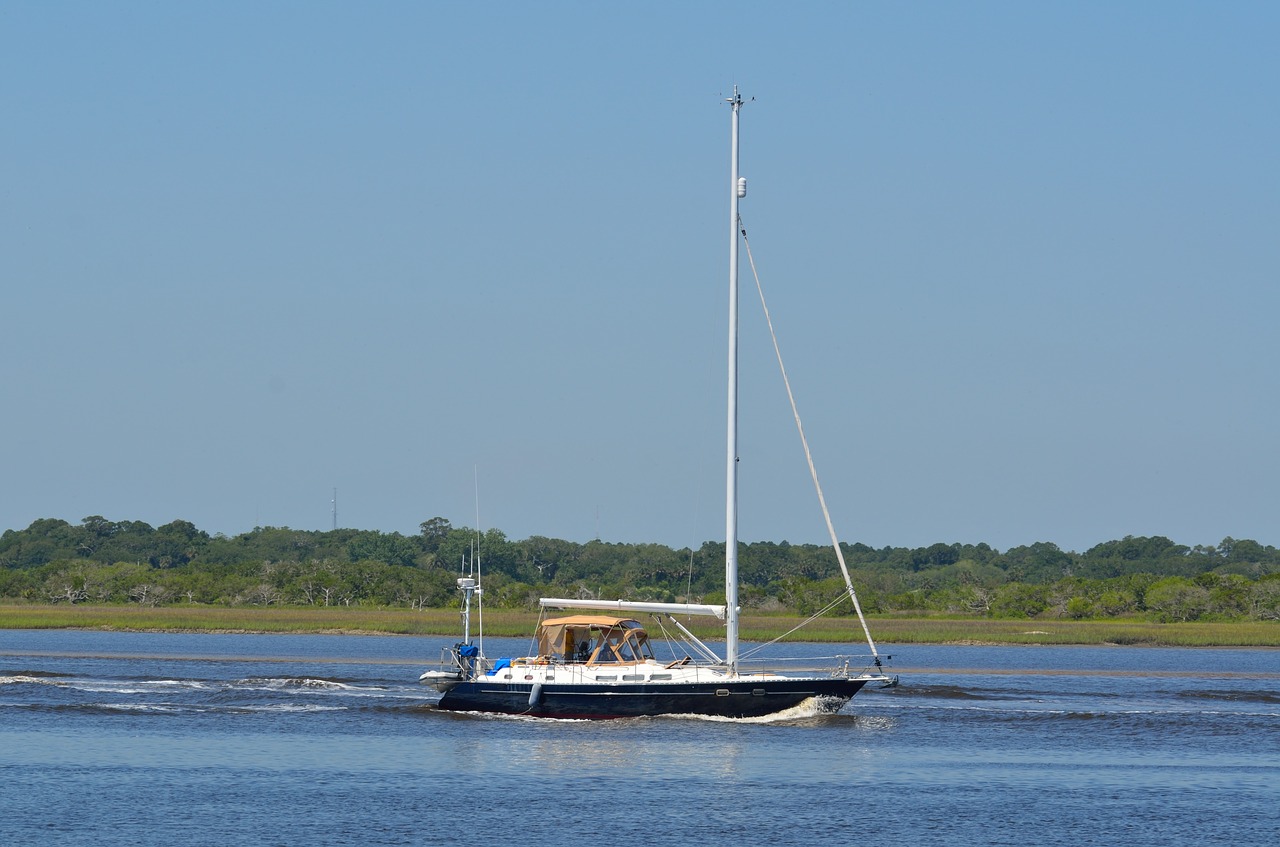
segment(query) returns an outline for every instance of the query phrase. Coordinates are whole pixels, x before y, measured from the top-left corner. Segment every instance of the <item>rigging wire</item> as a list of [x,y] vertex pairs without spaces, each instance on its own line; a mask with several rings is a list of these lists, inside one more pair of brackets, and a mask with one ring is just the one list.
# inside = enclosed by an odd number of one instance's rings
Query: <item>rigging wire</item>
[[[769,641],[758,645],[742,655],[742,659],[749,659],[764,649],[783,640],[795,632],[807,626],[819,618],[829,613],[842,604],[848,595],[840,594],[824,607],[807,618],[789,630]],[[874,654],[874,644],[872,648]]]
[[775,352],[808,465],[829,534],[845,583],[876,665],[881,666],[880,658],[852,582],[829,512],[819,480],[791,386],[783,361],[778,340],[773,325],[761,282],[742,220],[739,215],[737,223],[741,233]]
[[538,638],[537,633],[540,632],[543,622],[546,617],[547,609],[540,606],[536,625],[530,637],[529,646],[526,653],[531,656],[538,655]]
[[[674,645],[679,644],[684,648],[684,658],[689,658],[693,652],[698,652],[691,642],[682,635],[675,635],[668,628],[660,615],[654,614],[651,618],[657,625],[662,634],[661,640],[669,651],[673,662],[678,661],[682,658],[676,650]],[[649,639],[651,645],[653,640]]]

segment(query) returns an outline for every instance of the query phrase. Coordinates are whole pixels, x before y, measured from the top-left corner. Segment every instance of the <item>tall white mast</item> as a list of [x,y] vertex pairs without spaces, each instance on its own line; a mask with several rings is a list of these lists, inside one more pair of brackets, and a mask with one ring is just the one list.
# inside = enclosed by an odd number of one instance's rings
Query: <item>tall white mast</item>
[[737,471],[738,459],[737,436],[738,410],[738,257],[739,200],[742,192],[739,182],[739,114],[743,100],[735,84],[732,97],[727,99],[732,111],[731,162],[731,184],[729,280],[729,327],[726,502],[726,662],[731,673],[736,673],[738,658],[738,584]]

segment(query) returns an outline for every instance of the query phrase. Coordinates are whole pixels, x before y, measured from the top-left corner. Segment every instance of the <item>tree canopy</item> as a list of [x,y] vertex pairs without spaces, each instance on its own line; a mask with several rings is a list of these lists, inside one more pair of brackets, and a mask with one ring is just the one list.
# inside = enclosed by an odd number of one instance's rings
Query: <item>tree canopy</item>
[[[446,606],[455,601],[454,578],[465,568],[481,567],[488,603],[517,608],[535,606],[539,595],[722,602],[724,543],[710,540],[694,550],[651,543],[574,542],[541,536],[513,541],[497,528],[480,533],[437,516],[423,521],[417,534],[348,529],[313,531],[263,526],[233,537],[207,533],[184,519],[153,527],[141,521],[115,521],[93,514],[74,524],[50,517],[0,535],[0,598],[33,602],[91,602]],[[1139,614],[1163,620],[1280,618],[1280,550],[1248,539],[1225,538],[1219,544],[1187,546],[1163,537],[1124,537],[1075,553],[1046,541],[1000,551],[987,544],[937,543],[921,548],[842,545],[865,609],[875,612],[930,611],[1005,617],[1101,617]],[[834,554],[828,547],[783,542],[742,543],[739,553],[740,600],[745,607],[808,613],[822,607],[842,591]]]

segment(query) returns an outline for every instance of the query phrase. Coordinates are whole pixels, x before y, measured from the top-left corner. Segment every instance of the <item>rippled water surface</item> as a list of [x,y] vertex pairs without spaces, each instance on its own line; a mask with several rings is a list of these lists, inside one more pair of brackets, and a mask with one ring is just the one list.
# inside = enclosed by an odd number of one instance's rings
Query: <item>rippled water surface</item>
[[[435,691],[416,685],[417,674],[436,660],[446,639],[339,636],[194,635],[0,630],[0,844],[118,845],[579,844],[803,844],[871,839],[900,845],[1271,844],[1280,830],[1280,651],[1017,647],[885,647],[903,681],[897,689],[864,691],[836,716],[801,712],[771,722],[665,718],[594,722],[530,720],[437,712]],[[524,652],[525,642],[489,641],[490,656]],[[789,655],[831,654],[831,645],[792,646]]]

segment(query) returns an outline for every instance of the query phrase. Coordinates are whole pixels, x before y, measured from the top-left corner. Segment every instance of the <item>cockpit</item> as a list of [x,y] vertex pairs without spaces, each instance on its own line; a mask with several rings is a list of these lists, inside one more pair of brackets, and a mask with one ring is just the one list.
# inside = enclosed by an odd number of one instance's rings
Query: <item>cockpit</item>
[[647,632],[636,620],[599,616],[574,616],[545,620],[538,629],[538,657],[553,662],[597,665],[641,662],[654,659]]

